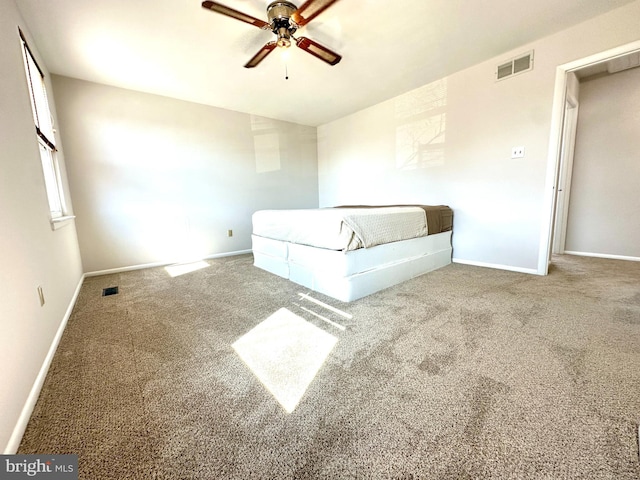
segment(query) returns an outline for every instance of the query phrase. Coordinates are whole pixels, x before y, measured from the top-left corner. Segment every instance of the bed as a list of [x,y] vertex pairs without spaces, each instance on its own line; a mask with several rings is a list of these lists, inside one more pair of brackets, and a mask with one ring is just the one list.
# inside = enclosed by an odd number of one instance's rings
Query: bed
[[329,208],[284,210],[260,210],[253,214],[252,246],[255,266],[343,302],[349,302],[450,264],[452,250],[451,243],[453,212],[448,206],[402,205],[374,206],[350,205]]

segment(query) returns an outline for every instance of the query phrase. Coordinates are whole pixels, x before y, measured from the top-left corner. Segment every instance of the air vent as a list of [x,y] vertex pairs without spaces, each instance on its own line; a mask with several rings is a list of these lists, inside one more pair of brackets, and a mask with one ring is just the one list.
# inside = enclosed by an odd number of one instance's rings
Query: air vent
[[104,288],[103,291],[102,296],[106,296],[118,294],[118,286],[116,286],[112,287]]
[[533,50],[523,55],[513,58],[497,67],[496,72],[496,80],[501,80],[533,69]]

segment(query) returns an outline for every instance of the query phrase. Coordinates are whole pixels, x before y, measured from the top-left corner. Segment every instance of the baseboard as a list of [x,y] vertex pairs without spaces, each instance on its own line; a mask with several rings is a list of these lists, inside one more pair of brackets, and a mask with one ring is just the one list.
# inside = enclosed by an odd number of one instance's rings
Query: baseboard
[[582,256],[600,258],[620,260],[635,261],[640,261],[640,257],[626,256],[606,254],[596,253],[583,252],[571,251],[566,250],[562,253],[570,255]]
[[539,275],[538,271],[535,269],[531,269],[512,266],[499,264],[495,264],[483,262],[472,261],[463,259],[456,258],[452,258],[452,262],[455,263],[488,268],[511,271],[521,273]]
[[39,396],[50,366],[58,346],[74,307],[86,275],[82,275],[63,318],[53,339],[51,345],[24,405],[20,415],[5,449],[4,454],[15,454],[17,451]]
[[[135,270],[159,267],[162,267],[175,264],[177,262],[157,262],[153,263],[143,264],[136,265],[103,270],[98,271],[86,272],[84,276],[89,277],[118,273]],[[251,253],[251,249],[237,251],[214,254],[203,257],[202,260],[234,256]]]

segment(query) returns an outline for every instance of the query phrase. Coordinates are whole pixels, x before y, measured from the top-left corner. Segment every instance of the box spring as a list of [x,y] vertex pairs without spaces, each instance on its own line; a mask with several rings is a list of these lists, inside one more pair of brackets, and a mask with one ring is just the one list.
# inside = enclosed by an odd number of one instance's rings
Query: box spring
[[345,302],[353,301],[451,263],[451,231],[347,252],[330,250],[265,238],[252,235],[254,265],[258,267],[316,291]]

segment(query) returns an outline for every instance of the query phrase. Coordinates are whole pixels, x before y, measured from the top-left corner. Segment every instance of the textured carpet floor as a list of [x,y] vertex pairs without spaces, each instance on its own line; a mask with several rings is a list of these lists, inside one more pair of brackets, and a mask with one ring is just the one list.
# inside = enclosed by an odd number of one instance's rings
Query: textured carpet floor
[[[81,479],[399,478],[404,479],[640,479],[637,436],[640,417],[640,263],[566,256],[555,258],[549,277],[542,277],[455,264],[346,305],[317,293],[310,295],[341,310],[346,316],[301,298],[304,288],[253,267],[251,255],[208,260],[209,267],[173,278],[162,267],[91,278],[85,280],[18,453],[78,453]],[[292,412],[288,413],[243,361],[232,345],[283,307],[337,340]],[[102,288],[118,285],[120,294],[102,297]],[[296,368],[294,360],[279,375]],[[286,338],[286,329],[272,336]]]

